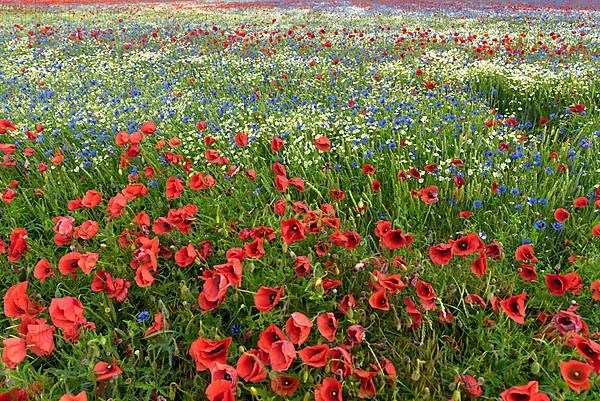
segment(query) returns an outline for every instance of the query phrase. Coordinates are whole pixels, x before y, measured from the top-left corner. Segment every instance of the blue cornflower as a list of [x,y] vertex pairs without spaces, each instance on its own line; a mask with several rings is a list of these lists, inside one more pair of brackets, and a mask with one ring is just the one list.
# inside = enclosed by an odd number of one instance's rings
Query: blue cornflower
[[473,202],[473,206],[475,209],[479,209],[483,207],[483,202],[480,200],[476,200]]
[[516,204],[515,207],[515,209],[519,211],[523,210],[523,205],[519,204]]
[[517,188],[513,188],[510,190],[510,194],[512,195],[516,195],[515,196],[520,194],[520,190]]
[[547,225],[547,223],[543,220],[537,220],[534,224],[535,229],[539,231],[546,229]]
[[137,323],[141,323],[148,319],[150,317],[150,313],[147,311],[141,311],[136,315],[136,319]]
[[543,198],[538,198],[536,202],[543,206],[544,206],[544,207],[548,205],[548,203],[547,199]]
[[239,324],[232,324],[230,328],[230,331],[231,335],[235,337],[240,335],[242,331],[243,327],[243,325]]
[[502,194],[506,193],[507,189],[506,186],[502,185],[501,185],[499,186],[498,187],[498,194],[502,195]]
[[531,240],[527,239],[522,239],[521,242],[522,246],[523,245],[531,244]]
[[558,222],[554,222],[552,225],[552,228],[556,231],[560,231],[562,230],[564,225]]
[[158,180],[156,179],[151,179],[149,182],[149,186],[152,188],[156,188],[154,187],[158,186]]

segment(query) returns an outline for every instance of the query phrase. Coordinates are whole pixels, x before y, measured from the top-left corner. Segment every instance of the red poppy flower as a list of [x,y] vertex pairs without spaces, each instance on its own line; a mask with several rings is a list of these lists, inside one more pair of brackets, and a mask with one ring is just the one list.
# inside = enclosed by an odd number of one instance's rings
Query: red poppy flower
[[162,312],[157,312],[154,316],[154,321],[152,325],[146,330],[143,336],[145,338],[157,332],[159,332],[163,330],[164,325],[163,320],[163,316]]
[[93,208],[99,204],[102,198],[101,194],[97,191],[93,190],[88,190],[84,196],[81,200],[81,204],[85,207],[89,208]]
[[392,294],[396,294],[403,288],[407,285],[403,282],[400,274],[390,274],[390,275],[383,273],[378,270],[374,270],[373,273],[374,278],[371,279],[371,285],[376,289],[384,288],[388,290]]
[[431,185],[431,186],[421,189],[417,191],[417,195],[421,197],[421,200],[427,204],[431,204],[439,201],[438,195],[439,191],[438,187],[434,185]]
[[485,246],[477,233],[471,233],[467,235],[459,238],[455,241],[452,242],[452,251],[453,255],[461,256],[465,256],[471,254],[475,252],[479,249],[481,249]]
[[24,318],[29,316],[33,317],[43,310],[41,306],[30,300],[26,293],[28,286],[28,281],[24,281],[9,288],[4,297],[4,314],[9,317],[16,318]]
[[[572,292],[575,295],[579,295],[581,289],[582,289],[584,285],[581,276],[576,272],[571,272],[567,273],[563,276],[566,281],[568,284],[568,290]],[[570,263],[574,263],[574,261]]]
[[369,298],[369,305],[373,308],[386,311],[390,309],[390,305],[386,295],[387,293],[386,288],[382,288],[372,293],[372,294]]
[[73,237],[85,240],[88,240],[92,238],[97,234],[99,227],[97,222],[92,220],[87,220],[79,226],[74,229],[73,233]]
[[366,330],[363,326],[356,324],[355,325],[351,325],[347,330],[346,332],[350,341],[355,344],[360,343],[364,340]]
[[96,381],[104,381],[112,379],[116,376],[123,373],[118,365],[116,360],[113,355],[112,359],[112,363],[108,363],[103,361],[97,363],[94,367],[94,372],[96,375]]
[[192,343],[189,349],[189,354],[195,362],[196,371],[203,371],[212,368],[217,362],[222,363],[226,363],[227,356],[229,347],[232,341],[231,336],[221,341],[207,339],[200,337]]
[[282,294],[283,294],[285,286],[283,286],[277,289],[261,286],[254,297],[254,301],[256,308],[260,311],[264,313],[268,313],[272,308],[278,304]]
[[275,188],[276,188],[278,192],[284,193],[288,187],[289,181],[284,175],[276,175],[275,178]]
[[296,359],[297,355],[292,342],[285,340],[281,340],[273,343],[270,350],[269,355],[271,368],[276,371],[280,372],[288,370],[292,362]]
[[595,300],[600,300],[600,280],[596,280],[591,283],[590,288],[592,295],[592,299]]
[[53,268],[49,263],[46,258],[42,258],[34,267],[34,277],[38,279],[43,283],[49,276],[54,277],[54,272]]
[[476,379],[472,376],[467,374],[463,374],[458,377],[455,377],[455,381],[459,381],[462,382],[464,391],[470,398],[478,398],[482,396],[482,391],[481,387]]
[[22,389],[16,389],[14,388],[6,392],[0,393],[0,401],[23,401],[28,400],[31,398],[30,397],[26,390]]
[[568,291],[569,287],[569,281],[563,275],[557,274],[547,274],[545,277],[545,282],[548,289],[551,294],[555,296],[562,296]]
[[591,340],[578,335],[576,335],[574,340],[575,346],[580,355],[584,357],[588,363],[592,366],[597,374],[600,374],[600,344],[597,343]]
[[205,313],[215,309],[224,301],[227,289],[230,285],[230,283],[225,275],[213,272],[212,276],[205,278],[202,292],[200,292],[198,299],[198,304]]
[[343,401],[342,388],[341,384],[334,378],[326,377],[323,382],[317,385],[314,391],[315,397],[315,401]]
[[5,365],[10,369],[15,369],[18,365],[22,363],[26,356],[26,341],[21,338],[11,337],[3,340],[3,347],[2,360]]
[[85,324],[87,322],[83,314],[84,312],[84,306],[79,300],[73,297],[65,297],[63,298],[56,298],[52,299],[50,306],[48,310],[53,324],[58,327],[64,330],[68,330],[74,327]]
[[445,244],[441,244],[435,245],[429,248],[429,254],[430,258],[434,264],[441,266],[443,265],[447,265],[450,261],[452,257],[452,250],[453,246],[450,244]]
[[538,381],[530,381],[528,384],[519,386],[514,386],[501,393],[500,396],[504,401],[533,401],[536,394],[538,394]]
[[363,165],[361,169],[362,169],[363,173],[367,175],[373,175],[376,173],[376,169],[374,168],[372,164],[365,164],[367,165]]
[[238,287],[241,285],[242,277],[242,265],[239,259],[235,258],[228,258],[227,263],[213,266],[213,269],[218,272],[225,276],[229,284],[230,284],[234,287]]
[[592,228],[592,236],[600,236],[600,223],[596,225]]
[[411,317],[412,323],[409,330],[414,330],[420,326],[422,322],[422,313],[417,309],[415,304],[413,300],[408,297],[403,298],[403,303],[406,307],[406,313]]
[[416,294],[419,298],[422,307],[427,310],[435,310],[436,306],[435,305],[435,300],[436,296],[437,296],[430,283],[425,282],[421,280],[418,280],[416,286]]
[[79,267],[85,274],[89,275],[96,265],[99,257],[99,253],[95,253],[87,252],[89,253],[82,254],[78,262]]
[[27,332],[25,338],[29,350],[38,356],[50,355],[54,349],[54,333],[55,327],[48,325],[42,318],[42,322],[27,325]]
[[588,201],[589,200],[585,197],[579,197],[575,199],[573,203],[575,208],[582,209],[586,207],[587,207]]
[[297,388],[300,382],[297,378],[289,376],[278,376],[271,380],[271,389],[278,395],[282,397],[289,397],[293,395]]
[[305,342],[309,335],[313,324],[305,315],[299,312],[293,312],[290,318],[287,320],[285,329],[288,336],[291,342],[296,345],[300,345]]
[[527,293],[523,292],[522,294],[510,297],[504,300],[500,301],[500,305],[504,311],[511,319],[520,324],[524,324],[525,312],[525,302]]
[[231,385],[230,381],[224,379],[220,379],[211,382],[206,388],[205,392],[209,401],[235,401],[235,399]]
[[28,250],[27,235],[28,235],[27,231],[23,228],[16,228],[11,232],[9,237],[10,243],[8,247],[8,251],[7,260],[14,263],[19,261],[24,253]]
[[566,210],[562,208],[558,208],[554,213],[554,219],[560,223],[564,223],[564,221],[570,218],[570,213]]
[[338,310],[342,312],[342,313],[346,315],[348,314],[350,310],[354,308],[356,304],[354,297],[350,294],[351,295],[345,295],[339,303],[338,306]]
[[520,277],[524,280],[529,282],[536,281],[538,277],[536,269],[534,265],[526,264],[521,264],[518,268],[518,272]]
[[285,200],[279,200],[274,203],[274,213],[279,216],[281,216],[285,215],[286,210],[287,206],[287,201]]
[[488,258],[495,259],[500,259],[501,256],[503,252],[503,248],[501,244],[496,240],[494,239],[491,243],[485,246],[485,253]]
[[248,136],[244,133],[243,132],[239,132],[234,138],[235,143],[240,147],[245,147],[248,143]]
[[119,193],[112,197],[109,201],[107,207],[107,211],[110,215],[109,220],[112,220],[120,216],[124,213],[124,209],[127,205],[128,201],[126,197],[120,193]]
[[535,255],[534,251],[531,245],[529,244],[525,244],[520,246],[515,250],[515,258],[517,261],[534,262],[538,262],[538,260]]
[[262,257],[266,252],[263,246],[264,238],[260,237],[249,243],[244,244],[244,247],[247,257],[258,259]]
[[271,151],[274,153],[278,152],[280,150],[284,143],[284,141],[280,139],[280,138],[276,136],[275,138],[274,136],[271,142]]
[[390,230],[385,233],[382,237],[382,246],[387,249],[393,250],[404,247],[412,243],[412,236],[409,234],[403,234],[401,230],[396,229],[394,230]]
[[317,327],[320,333],[329,341],[335,341],[335,337],[338,326],[338,322],[333,313],[329,312],[320,314],[317,318]]
[[274,342],[287,339],[281,329],[274,324],[272,324],[260,333],[259,338],[257,345],[263,352],[267,353],[270,351],[271,347]]
[[193,263],[197,256],[197,252],[192,244],[189,244],[185,247],[183,247],[175,253],[175,261],[178,266],[183,267],[187,267]]
[[175,177],[170,177],[166,182],[166,195],[167,199],[175,199],[179,197],[183,192],[184,188],[183,181]]
[[573,390],[579,394],[583,390],[590,388],[589,376],[593,369],[591,365],[574,360],[566,362],[560,361],[560,371],[567,385]]
[[141,132],[146,135],[148,135],[154,133],[156,130],[156,125],[151,121],[147,121],[141,126],[140,131]]
[[486,307],[486,303],[485,301],[480,295],[476,294],[470,294],[464,298],[465,302],[466,303],[470,305],[478,305],[482,307]]
[[322,152],[326,152],[330,151],[331,146],[330,141],[326,136],[320,136],[315,139],[315,145],[318,150]]
[[306,238],[304,234],[305,228],[303,224],[295,218],[290,218],[292,219],[282,221],[281,233],[284,241],[288,245],[298,241],[302,241]]
[[253,349],[255,350],[250,350],[242,354],[238,360],[236,367],[236,372],[244,381],[253,383],[257,383],[267,378],[267,372],[264,368],[260,360],[258,355],[260,351]]
[[309,346],[304,348],[298,352],[302,360],[306,365],[317,368],[324,367],[328,363],[329,346],[325,344],[319,344],[321,345]]
[[481,250],[479,250],[479,257],[472,263],[471,268],[472,271],[476,276],[481,277],[485,276],[486,272],[486,269],[488,265],[486,254]]
[[87,395],[85,391],[83,391],[76,395],[66,394],[62,396],[59,400],[60,401],[87,401]]

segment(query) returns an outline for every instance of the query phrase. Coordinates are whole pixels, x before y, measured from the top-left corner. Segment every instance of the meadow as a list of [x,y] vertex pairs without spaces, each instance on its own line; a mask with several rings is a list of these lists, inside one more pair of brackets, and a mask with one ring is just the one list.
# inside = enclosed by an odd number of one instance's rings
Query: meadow
[[542,7],[538,4],[466,7],[465,3],[445,2],[442,9],[418,0],[403,8],[383,0],[374,6],[359,2],[168,3],[61,6],[0,5],[0,263],[1,329],[0,400],[295,400],[417,400],[600,401],[600,21],[600,13],[590,8]]

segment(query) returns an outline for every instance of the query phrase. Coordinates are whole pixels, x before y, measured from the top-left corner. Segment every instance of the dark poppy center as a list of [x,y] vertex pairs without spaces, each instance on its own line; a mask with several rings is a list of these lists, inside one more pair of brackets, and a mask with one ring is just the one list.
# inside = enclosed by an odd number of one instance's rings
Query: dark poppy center
[[461,243],[460,243],[458,247],[460,248],[458,249],[464,250],[468,249],[468,243],[464,242],[463,242]]
[[336,392],[335,390],[331,392],[331,396],[333,397],[337,397],[337,390]]
[[382,305],[385,305],[386,303],[386,302],[385,298],[381,298],[379,302],[381,306]]
[[274,302],[276,298],[276,294],[271,294],[269,298],[271,303],[273,303]]
[[213,355],[221,351],[221,346],[219,346],[217,347],[212,350],[208,352],[208,355]]
[[232,380],[232,377],[228,374],[230,373],[225,372],[227,373],[224,373],[224,379],[230,381]]
[[113,369],[112,365],[110,364],[108,364],[106,369],[109,370],[109,371]]
[[582,374],[578,371],[574,371],[573,373],[572,371],[572,376],[576,378],[579,378],[581,375]]
[[78,261],[76,260],[72,260],[74,261],[71,261],[70,267],[72,268],[76,268],[78,265]]
[[289,386],[291,384],[289,380],[287,379],[286,378],[283,382],[283,383],[285,386]]
[[512,312],[517,313],[519,312],[519,307],[517,303],[511,303],[510,308]]

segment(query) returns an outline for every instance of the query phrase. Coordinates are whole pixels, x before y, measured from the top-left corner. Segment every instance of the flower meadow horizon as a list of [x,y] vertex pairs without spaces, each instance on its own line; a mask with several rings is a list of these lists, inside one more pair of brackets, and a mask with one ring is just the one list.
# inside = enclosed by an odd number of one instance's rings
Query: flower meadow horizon
[[279,1],[210,3],[112,4],[57,7],[0,6],[0,251],[2,315],[0,400],[277,400],[338,401],[356,399],[397,400],[592,400],[600,388],[600,273],[600,122],[597,60],[600,56],[599,14],[590,5],[534,2],[504,4],[418,1],[398,7],[384,0],[369,4],[358,1],[312,4]]

